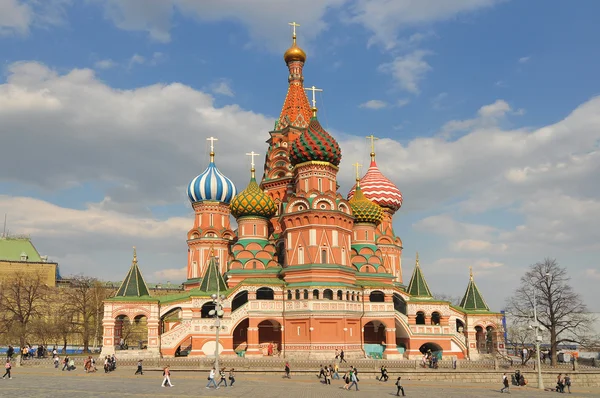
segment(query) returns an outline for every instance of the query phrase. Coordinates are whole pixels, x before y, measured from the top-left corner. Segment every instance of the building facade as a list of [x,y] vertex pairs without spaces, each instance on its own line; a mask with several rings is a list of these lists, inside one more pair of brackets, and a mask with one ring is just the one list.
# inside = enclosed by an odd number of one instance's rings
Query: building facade
[[[393,230],[393,216],[402,206],[402,192],[378,169],[372,136],[371,162],[366,174],[359,178],[347,197],[339,193],[337,179],[342,152],[337,142],[320,124],[315,103],[310,105],[304,86],[303,70],[307,54],[297,45],[294,34],[293,43],[283,56],[289,71],[287,92],[280,116],[268,138],[262,181],[256,179],[253,151],[249,184],[240,192],[216,167],[212,136],[209,164],[206,170],[190,181],[188,195],[194,210],[194,219],[187,235],[188,253],[187,279],[184,293],[158,297],[150,295],[135,257],[128,274],[116,296],[105,302],[103,354],[110,354],[123,345],[125,329],[131,324],[146,324],[148,340],[142,343],[148,355],[172,356],[178,354],[213,356],[217,345],[211,310],[216,309],[212,294],[225,296],[218,348],[222,355],[262,356],[268,354],[307,358],[330,358],[335,349],[343,349],[348,357],[416,358],[428,350],[458,358],[473,357],[504,350],[502,315],[489,310],[471,275],[463,301],[459,307],[432,297],[418,260],[407,285],[402,272],[402,241]],[[235,217],[237,228],[232,227],[231,217]]]

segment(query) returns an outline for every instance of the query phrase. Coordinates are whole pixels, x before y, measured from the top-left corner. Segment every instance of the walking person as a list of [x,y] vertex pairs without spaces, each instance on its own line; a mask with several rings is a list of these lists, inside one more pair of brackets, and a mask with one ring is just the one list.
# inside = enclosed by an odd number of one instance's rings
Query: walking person
[[402,392],[402,396],[405,396],[405,394],[403,386],[401,384],[401,377],[398,377],[396,382],[395,384],[397,387],[397,394],[395,395],[399,396],[400,392]]
[[343,379],[345,383],[346,384],[342,387],[347,390],[350,384],[350,380],[349,371],[348,371],[343,375]]
[[289,362],[286,361],[285,366],[285,378],[291,379],[290,370]]
[[334,365],[333,377],[331,378],[339,380],[340,379],[339,372],[339,368],[337,362],[335,362]]
[[10,359],[7,359],[5,365],[5,373],[2,378],[4,380],[7,375],[9,379],[12,379],[11,374],[12,365],[11,364]]
[[235,369],[233,368],[231,368],[229,372],[229,378],[228,376],[230,383],[230,387],[234,387],[233,386],[235,382]]
[[175,386],[171,383],[170,374],[170,366],[167,365],[163,370],[163,375],[164,377],[161,387],[171,387]]
[[[571,376],[570,378],[569,374],[565,374],[564,380],[564,384],[567,388],[568,389],[568,393],[571,394],[571,389],[570,391],[571,383]],[[564,388],[563,386],[563,390],[564,392]]]
[[501,388],[500,392],[503,393],[505,392],[510,393],[509,388],[509,383],[508,376],[504,373],[502,378],[503,388]]
[[557,384],[556,388],[557,392],[564,393],[564,389],[565,385],[564,384],[564,380],[562,376],[562,373],[559,373],[557,377]]
[[226,374],[226,368],[223,368],[219,370],[220,380],[218,384],[217,385],[217,389],[223,382],[224,384],[224,386],[227,387]]
[[142,363],[142,359],[139,359],[137,363],[137,369],[134,375],[138,375],[137,374],[143,375]]
[[335,352],[335,361],[337,361],[339,357],[339,351],[336,347]]
[[63,360],[63,366],[62,371],[63,371],[68,368],[69,363],[69,359],[68,355],[66,355]]
[[210,371],[208,378],[208,382],[206,386],[207,389],[209,389],[211,384],[217,389],[219,388],[216,383],[214,379],[216,374],[216,370],[214,366]]
[[344,355],[344,351],[342,348],[339,355],[340,357],[340,365],[343,361],[344,362],[348,363],[347,362],[344,358],[345,354]]
[[357,375],[355,371],[351,370],[350,373],[351,384],[349,385],[348,390],[349,390],[354,386],[356,387],[356,391],[359,391],[358,384],[358,380]]
[[7,359],[11,361],[14,354],[14,349],[11,344],[10,346],[9,344],[7,351]]

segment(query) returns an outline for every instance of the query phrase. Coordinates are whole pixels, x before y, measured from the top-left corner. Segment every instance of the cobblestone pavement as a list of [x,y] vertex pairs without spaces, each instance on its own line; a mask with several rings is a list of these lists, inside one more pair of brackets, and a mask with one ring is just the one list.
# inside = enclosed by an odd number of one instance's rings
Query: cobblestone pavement
[[[362,397],[395,397],[396,389],[391,378],[389,382],[379,382],[375,380],[361,380],[358,392],[354,391],[349,392],[342,389],[343,382],[334,379],[331,386],[321,384],[316,377],[296,376],[289,380],[278,376],[237,373],[235,387],[212,389],[206,389],[207,374],[203,372],[177,371],[172,372],[173,388],[161,388],[162,372],[148,371],[142,376],[134,376],[134,369],[119,369],[109,374],[99,373],[86,374],[80,369],[70,372],[41,368],[13,368],[13,380],[0,380],[0,396],[15,397],[59,397],[63,396],[92,398],[97,397],[193,397],[201,396],[220,397],[259,397],[270,398],[317,397],[322,398],[325,393],[330,398],[351,396]],[[445,398],[458,397],[479,397],[499,394],[500,385],[443,383],[405,380],[404,385],[407,396],[440,396]],[[553,392],[543,392],[527,387],[511,387],[511,395],[527,397],[554,396]],[[600,396],[600,388],[578,388],[574,387],[573,397],[585,397]]]

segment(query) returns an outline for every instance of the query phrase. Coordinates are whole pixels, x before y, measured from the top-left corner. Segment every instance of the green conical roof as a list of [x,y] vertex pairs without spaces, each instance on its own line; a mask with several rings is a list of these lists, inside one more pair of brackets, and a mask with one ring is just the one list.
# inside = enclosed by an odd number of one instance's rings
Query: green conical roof
[[204,273],[199,289],[205,292],[216,292],[218,288],[218,290],[222,292],[226,291],[227,287],[222,275],[219,270],[217,259],[212,253],[211,255]]
[[115,297],[135,297],[150,296],[148,288],[139,268],[138,264],[137,259],[136,249],[134,248],[132,264],[126,277],[123,281]]
[[472,268],[470,274],[470,280],[465,293],[459,306],[467,310],[484,311],[489,311],[489,308],[474,281],[473,277]]
[[416,263],[415,268],[408,287],[407,291],[410,295],[414,297],[427,298],[432,298],[432,295],[420,268],[419,261],[418,252],[416,258]]

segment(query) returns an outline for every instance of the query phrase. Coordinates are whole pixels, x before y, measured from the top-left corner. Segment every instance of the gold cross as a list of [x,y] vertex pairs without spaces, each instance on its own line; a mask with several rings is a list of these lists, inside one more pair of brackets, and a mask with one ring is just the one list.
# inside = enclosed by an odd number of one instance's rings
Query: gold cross
[[254,152],[254,151],[249,152],[251,153],[246,153],[246,155],[251,157],[251,166],[253,170],[255,168],[254,157],[259,155],[259,154]]
[[375,141],[379,139],[372,134],[371,135],[366,137],[366,138],[370,140],[371,144],[371,153],[373,156],[375,152],[374,145]]
[[136,264],[137,264],[137,257],[136,248],[134,245],[133,250],[133,263]]
[[309,88],[305,88],[305,90],[310,91],[312,91],[312,100],[313,108],[316,108],[316,92],[323,92],[323,89],[320,89],[316,88],[313,84],[313,86]]
[[469,267],[470,271],[470,279],[473,280],[473,271],[472,267]]
[[360,174],[359,176],[360,170],[360,169],[362,166],[362,164],[358,163],[354,163],[353,165],[356,169],[356,179],[359,180],[360,178]]
[[288,23],[288,24],[293,27],[293,37],[295,40],[296,36],[296,27],[297,27],[301,26],[295,22],[292,22]]
[[419,266],[419,254],[420,253],[416,252],[416,266]]
[[208,139],[206,140],[211,142],[210,145],[211,153],[214,153],[214,141],[218,141],[218,139],[214,137],[210,136],[212,137],[206,138]]

